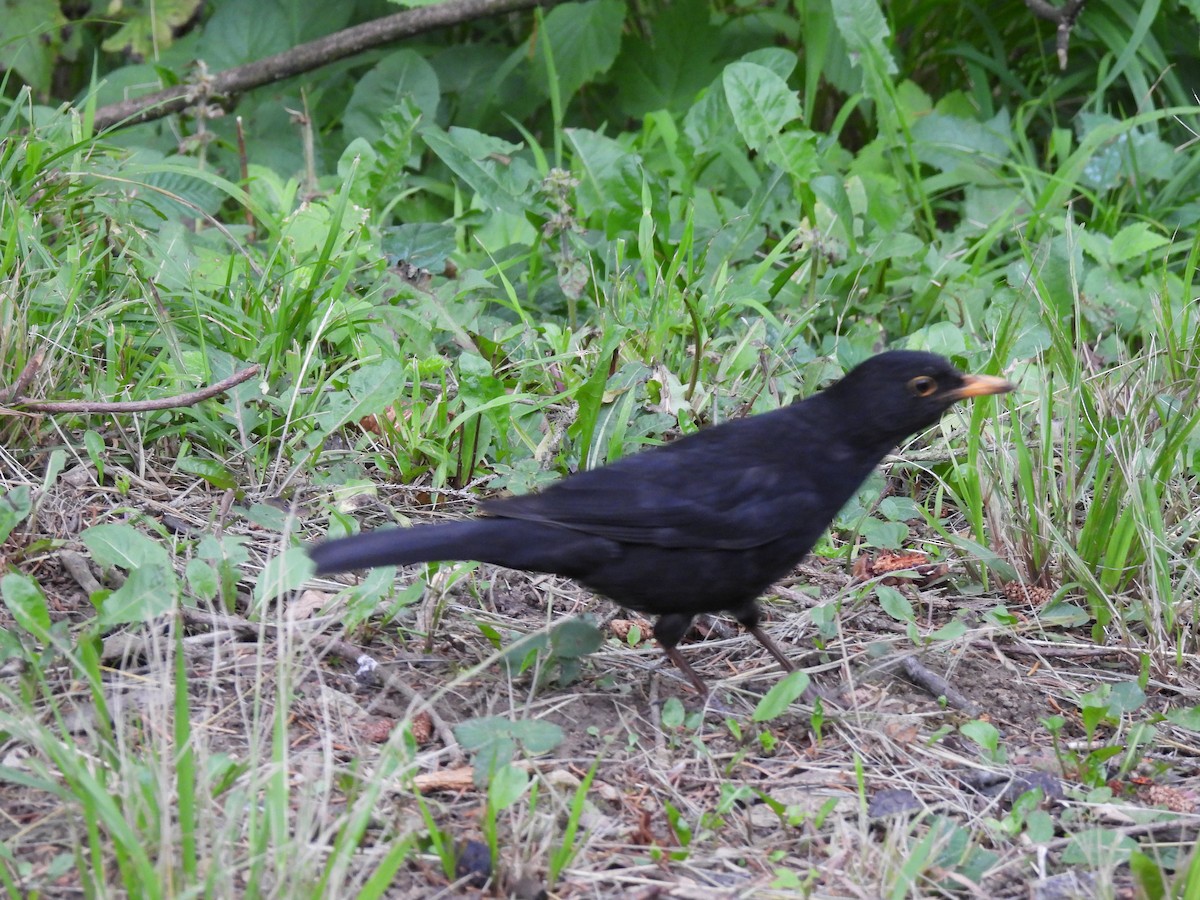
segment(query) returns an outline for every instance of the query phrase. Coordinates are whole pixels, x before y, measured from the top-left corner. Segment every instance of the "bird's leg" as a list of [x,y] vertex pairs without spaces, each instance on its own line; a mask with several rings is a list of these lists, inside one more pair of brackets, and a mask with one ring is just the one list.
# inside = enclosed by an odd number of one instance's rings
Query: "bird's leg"
[[[757,604],[753,602],[734,611],[735,618],[763,645],[787,672],[796,671],[796,668],[775,643],[759,626],[760,614]],[[811,679],[801,696],[806,703],[813,703],[819,696],[826,704],[839,705],[835,697],[826,695]]]
[[708,687],[704,681],[686,660],[676,646],[690,628],[693,618],[690,614],[671,613],[660,616],[653,628],[653,634],[666,655],[671,661],[691,682],[701,696],[708,695]]
[[743,606],[733,610],[734,616],[739,623],[760,642],[779,663],[784,670],[790,672],[796,668],[775,643],[760,626],[760,611],[756,602],[752,601]]
[[758,624],[750,626],[746,626],[747,630],[767,649],[785,671],[790,672],[795,671],[795,667],[774,642]]
[[701,696],[707,696],[709,688],[704,681],[687,661],[679,650],[675,647],[668,647],[663,644],[662,648],[669,659],[684,673]]

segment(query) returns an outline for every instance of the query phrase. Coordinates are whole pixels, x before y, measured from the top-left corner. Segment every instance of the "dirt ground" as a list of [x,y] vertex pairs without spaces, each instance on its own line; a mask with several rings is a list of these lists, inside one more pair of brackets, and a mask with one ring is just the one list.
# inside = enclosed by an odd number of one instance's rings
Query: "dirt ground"
[[[916,611],[912,627],[884,613],[872,596],[877,579],[858,582],[842,561],[811,559],[766,598],[764,627],[835,701],[818,716],[800,702],[770,721],[754,721],[755,706],[784,675],[765,650],[728,620],[701,623],[681,649],[714,690],[700,698],[649,639],[630,645],[629,621],[648,634],[649,624],[561,579],[480,566],[444,590],[446,566],[414,604],[381,608],[348,633],[337,582],[324,580],[256,620],[248,594],[235,610],[213,610],[186,596],[182,615],[196,739],[206,753],[250,757],[254,731],[282,676],[294,689],[288,725],[293,768],[369,771],[400,724],[413,715],[416,780],[384,791],[364,841],[363,863],[399,834],[426,832],[415,797],[420,792],[437,827],[460,845],[459,880],[449,879],[426,837],[393,881],[387,896],[651,897],[1133,896],[1125,849],[1081,857],[1079,834],[1097,832],[1167,863],[1194,841],[1200,818],[1200,736],[1160,717],[1200,703],[1200,673],[1195,659],[1169,660],[1093,642],[1089,626],[1067,629],[1045,624],[1044,609],[1008,603],[996,587],[979,591],[963,563],[946,552],[947,571],[931,583],[895,582]],[[76,560],[79,530],[113,515],[109,494],[85,491],[42,504],[33,523],[10,541],[8,560],[40,583],[55,618],[80,625],[95,614]],[[539,800],[520,799],[499,817],[499,858],[481,857],[486,795],[473,784],[470,754],[455,744],[455,727],[484,717],[555,723],[563,739],[547,753],[514,756],[539,787]],[[578,679],[560,683],[556,664],[543,655],[524,671],[492,661],[496,633],[506,643],[582,613],[593,617],[603,638],[600,649],[581,658]],[[107,633],[104,640],[111,698],[142,704],[148,673],[172,671],[166,625],[160,620]],[[0,789],[12,853],[38,871],[67,838],[51,821],[61,802],[6,779]],[[166,486],[121,516],[164,524],[180,538],[176,569],[182,572],[196,537],[212,530],[220,499],[176,496]],[[1105,685],[1134,683],[1146,671],[1145,702],[1085,731],[1080,699]],[[547,884],[548,859],[562,841],[575,799],[593,765],[596,770],[580,812],[575,854],[555,885]],[[246,535],[252,548],[244,589],[278,540],[240,519],[235,506],[221,526]],[[317,824],[330,824],[348,799],[331,779]],[[929,642],[926,637],[956,618],[966,626],[956,639]],[[65,699],[79,688],[62,666],[55,670]],[[981,721],[995,730],[994,747],[972,740]],[[397,588],[427,575],[423,567],[399,573]],[[40,536],[64,542],[24,556]],[[1132,741],[1147,722],[1155,727],[1151,743]],[[997,625],[993,612],[1003,606],[1016,618]],[[90,564],[84,569],[101,581],[112,577]],[[1107,760],[1087,754],[1116,747]],[[1043,830],[1025,828],[1034,812]],[[379,666],[364,676],[364,659]],[[1061,717],[1056,736],[1046,723]],[[467,514],[466,503],[444,514]],[[2,627],[16,625],[4,609]]]

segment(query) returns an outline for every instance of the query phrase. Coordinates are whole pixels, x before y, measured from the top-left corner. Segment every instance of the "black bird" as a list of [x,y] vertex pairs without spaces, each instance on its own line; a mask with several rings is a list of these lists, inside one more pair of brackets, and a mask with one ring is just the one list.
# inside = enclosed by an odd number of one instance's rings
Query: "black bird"
[[790,406],[764,414],[731,421],[563,480],[538,493],[484,502],[479,517],[446,524],[378,530],[318,544],[309,549],[319,574],[445,560],[480,560],[509,568],[565,575],[628,608],[660,616],[652,631],[667,655],[703,695],[708,688],[676,648],[697,614],[729,611],[790,672],[790,661],[760,627],[757,597],[803,558],[837,513],[885,455],[907,437],[935,423],[957,400],[1010,391],[1014,386],[999,377],[960,374],[945,358],[925,352],[889,351],[869,359],[822,392]]

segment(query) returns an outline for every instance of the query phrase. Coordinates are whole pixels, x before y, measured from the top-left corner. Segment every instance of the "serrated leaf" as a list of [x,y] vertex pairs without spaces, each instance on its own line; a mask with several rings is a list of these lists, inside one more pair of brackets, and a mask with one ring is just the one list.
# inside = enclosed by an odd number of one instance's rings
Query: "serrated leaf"
[[343,114],[343,128],[348,136],[364,138],[373,143],[384,135],[383,116],[406,97],[413,102],[423,119],[432,121],[436,115],[440,97],[439,79],[433,67],[418,53],[408,48],[390,53],[355,83],[353,92]]
[[596,651],[603,644],[603,635],[594,623],[587,618],[582,616],[566,620],[556,625],[551,632],[551,646],[554,653],[568,659],[577,659]]
[[736,62],[726,67],[721,77],[726,99],[738,130],[749,147],[760,151],[777,136],[787,124],[800,116],[800,103],[795,93],[779,75],[764,66],[746,62]]
[[1173,724],[1193,731],[1200,732],[1200,706],[1192,706],[1168,710],[1166,714],[1166,719]]
[[194,557],[188,561],[186,569],[186,578],[191,593],[201,600],[211,600],[216,597],[219,590],[220,583],[218,575],[213,566],[198,558]]
[[877,0],[831,0],[836,25],[850,52],[851,60],[862,66],[861,57],[865,55],[877,56],[883,63],[885,72],[896,75],[898,68],[887,44],[890,30]]
[[511,733],[519,740],[526,751],[533,755],[540,755],[551,751],[560,745],[564,738],[563,729],[555,723],[544,720],[534,719],[527,719],[511,723]]
[[772,687],[756,706],[752,718],[755,723],[773,720],[786,712],[793,702],[801,696],[810,684],[808,674],[802,671],[794,671],[787,675]]
[[1144,222],[1136,222],[1123,228],[1113,237],[1109,250],[1109,259],[1115,265],[1128,261],[1170,243],[1169,238],[1155,232],[1149,224]]

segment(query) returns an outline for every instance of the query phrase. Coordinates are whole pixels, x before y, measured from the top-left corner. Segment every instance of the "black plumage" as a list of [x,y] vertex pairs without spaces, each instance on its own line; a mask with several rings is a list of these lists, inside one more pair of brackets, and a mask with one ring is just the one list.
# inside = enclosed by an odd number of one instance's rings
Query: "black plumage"
[[696,614],[728,611],[756,637],[788,671],[791,663],[759,626],[758,596],[804,557],[844,504],[889,451],[906,438],[936,422],[958,400],[1012,390],[1000,377],[962,375],[942,356],[916,351],[892,351],[870,358],[827,389],[803,401],[768,413],[728,422],[604,466],[563,479],[539,493],[484,502],[478,517],[439,525],[374,531],[314,545],[310,552],[320,574],[373,567],[445,560],[478,560],[512,568],[565,575],[628,608],[659,616],[653,633],[671,659],[703,693],[706,686],[676,648]]

